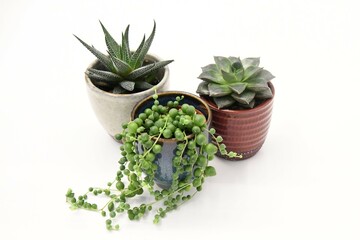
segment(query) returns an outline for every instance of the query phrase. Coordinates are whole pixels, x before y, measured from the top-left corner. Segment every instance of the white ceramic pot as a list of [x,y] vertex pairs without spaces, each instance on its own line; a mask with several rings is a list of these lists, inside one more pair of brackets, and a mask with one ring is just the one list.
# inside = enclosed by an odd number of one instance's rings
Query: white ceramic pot
[[[116,94],[107,92],[102,90],[95,86],[89,78],[85,74],[85,80],[90,101],[97,118],[101,124],[105,129],[113,138],[116,134],[121,132],[122,128],[122,124],[130,121],[131,112],[134,106],[141,100],[153,94],[155,90],[149,89],[141,92],[130,94]],[[157,92],[160,92],[168,90],[168,86],[169,70],[168,66],[164,66],[164,75],[162,79],[156,86]],[[154,61],[162,61],[157,56],[148,54],[146,57],[146,59]],[[95,60],[89,67],[90,68],[97,64],[99,60]]]

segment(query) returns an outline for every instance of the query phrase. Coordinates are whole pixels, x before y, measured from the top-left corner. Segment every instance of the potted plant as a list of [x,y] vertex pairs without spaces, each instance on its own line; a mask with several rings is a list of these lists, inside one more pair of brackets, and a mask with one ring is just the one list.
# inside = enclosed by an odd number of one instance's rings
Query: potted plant
[[260,67],[259,68],[260,58],[246,58],[242,60],[236,57],[222,57],[218,56],[214,58],[216,64],[210,64],[202,68],[202,72],[199,77],[202,81],[199,85],[197,91],[201,98],[208,103],[212,111],[213,117],[211,126],[215,128],[217,133],[223,136],[224,142],[228,149],[242,155],[244,159],[254,156],[261,148],[265,140],[270,124],[273,102],[274,88],[270,80],[275,77],[268,71]]
[[[108,218],[105,222],[108,230],[119,230],[118,218],[115,217],[125,212],[130,220],[137,220],[151,211],[155,211],[154,223],[158,223],[165,215],[193,197],[197,192],[201,191],[205,178],[216,175],[216,169],[208,164],[214,157],[219,147],[227,157],[241,157],[232,152],[227,152],[220,136],[215,137],[215,129],[207,129],[211,119],[211,111],[205,102],[195,95],[182,92],[163,92],[147,98],[137,104],[132,112],[132,120],[124,125],[122,133],[116,135],[117,140],[122,140],[124,145],[120,146],[122,157],[119,161],[119,168],[113,181],[108,183],[107,187],[101,188],[90,187],[88,192],[77,197],[70,188],[65,196],[72,209],[85,209],[95,211]],[[102,195],[108,197],[107,203],[99,209],[97,204],[88,202],[91,195]],[[214,137],[215,144],[209,142],[209,135]]]
[[156,26],[155,21],[151,35],[145,40],[145,36],[136,50],[131,52],[129,42],[129,24],[122,34],[121,43],[117,43],[100,21],[105,37],[107,49],[107,54],[104,54],[86,43],[78,37],[74,35],[89,51],[97,57],[97,60],[92,63],[87,69],[85,73],[85,77],[89,98],[96,115],[101,124],[112,137],[121,130],[122,123],[128,122],[130,118],[130,113],[135,104],[142,99],[152,94],[152,89],[155,85],[158,91],[163,91],[167,89],[167,81],[169,77],[169,68],[166,66],[174,60],[161,61],[157,56],[148,54],[148,51],[152,43],[155,34]]

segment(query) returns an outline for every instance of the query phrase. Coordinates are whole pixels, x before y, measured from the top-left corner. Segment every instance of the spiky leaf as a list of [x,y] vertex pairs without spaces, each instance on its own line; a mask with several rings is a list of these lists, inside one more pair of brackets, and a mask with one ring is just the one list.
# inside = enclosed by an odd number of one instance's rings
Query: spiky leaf
[[135,68],[141,67],[143,64],[144,59],[152,43],[153,39],[155,35],[156,29],[156,23],[154,20],[154,24],[152,32],[148,39],[145,42],[142,48],[141,49],[140,53],[139,53],[137,58],[135,62],[134,60],[134,64]]
[[142,81],[139,81],[135,82],[135,88],[140,90],[144,90],[151,89],[154,85],[151,84],[147,82]]
[[120,76],[125,77],[133,70],[130,65],[126,62],[115,57],[110,55],[111,59],[116,67],[116,71]]
[[78,37],[75,34],[74,36],[92,53],[92,54],[96,56],[101,63],[107,68],[112,71],[115,71],[115,69],[109,57],[99,51],[92,46],[89,45],[82,40]]
[[145,34],[140,44],[137,49],[132,55],[130,59],[130,64],[133,68],[137,68],[137,62],[141,51],[144,45],[145,41]]
[[135,82],[129,81],[122,81],[121,83],[120,81],[120,86],[127,90],[127,91],[131,91],[130,92],[134,90],[135,84]]
[[115,87],[114,88],[112,92],[112,93],[117,94],[124,94],[129,92],[127,91],[119,85]]
[[246,58],[242,60],[242,63],[245,69],[249,67],[249,66],[253,66],[258,67],[260,63],[260,58]]
[[203,95],[209,95],[210,93],[208,88],[208,84],[210,83],[204,81],[200,83],[196,91],[198,94]]
[[273,94],[270,88],[269,87],[259,92],[257,92],[255,97],[258,99],[268,99],[273,97]]
[[230,106],[236,102],[231,96],[225,96],[223,97],[217,97],[213,98],[214,101],[218,108],[225,108]]
[[232,91],[228,85],[222,85],[214,83],[209,83],[208,86],[209,92],[209,96],[214,97],[218,97],[225,96],[231,94]]
[[125,62],[129,62],[131,54],[130,50],[129,41],[129,29],[130,25],[128,25],[126,29],[124,34],[122,34],[122,58]]
[[105,40],[108,50],[109,54],[114,56],[120,59],[121,59],[121,47],[113,38],[102,23],[103,22],[99,21],[103,30],[105,36]]
[[246,88],[246,84],[244,83],[238,82],[240,83],[237,83],[229,84],[230,89],[234,92],[238,94],[241,94]]
[[244,69],[242,69],[235,72],[235,74],[236,78],[240,81],[242,81],[242,80],[244,77]]
[[231,64],[232,64],[228,58],[223,57],[219,56],[215,56],[214,59],[219,69],[224,71],[229,72],[231,71]]
[[240,103],[245,105],[249,105],[252,100],[254,99],[255,95],[255,93],[251,91],[244,91],[243,93],[239,94],[234,93],[230,95],[236,100],[236,101]]
[[163,61],[157,62],[144,66],[133,71],[127,76],[127,79],[131,80],[135,80],[140,78],[161,68],[167,65],[173,61],[174,60],[166,60],[168,61]]
[[235,73],[235,71],[243,70],[243,66],[241,61],[240,58],[234,57],[230,57],[227,59],[229,59],[231,63],[232,69]]
[[87,69],[86,73],[91,79],[95,79],[110,83],[111,84],[115,84],[121,81],[123,79],[119,76],[111,72],[99,70],[91,68],[89,69]]

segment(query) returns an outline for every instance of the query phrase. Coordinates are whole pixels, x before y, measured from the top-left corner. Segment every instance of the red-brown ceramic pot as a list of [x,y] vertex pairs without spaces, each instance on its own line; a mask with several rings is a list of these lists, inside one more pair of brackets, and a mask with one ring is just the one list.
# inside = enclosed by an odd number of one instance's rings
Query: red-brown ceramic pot
[[[265,141],[270,125],[274,97],[265,101],[259,105],[252,109],[242,110],[234,110],[218,109],[214,102],[210,98],[203,96],[200,97],[206,101],[212,111],[213,119],[212,117],[211,127],[215,128],[217,134],[223,137],[223,143],[227,146],[227,150],[236,152],[243,155],[243,159],[249,158],[255,155],[260,149]],[[269,82],[269,86],[274,94],[274,86]],[[229,160],[239,160],[239,158],[232,159],[225,157]],[[222,157],[224,156],[218,155]]]

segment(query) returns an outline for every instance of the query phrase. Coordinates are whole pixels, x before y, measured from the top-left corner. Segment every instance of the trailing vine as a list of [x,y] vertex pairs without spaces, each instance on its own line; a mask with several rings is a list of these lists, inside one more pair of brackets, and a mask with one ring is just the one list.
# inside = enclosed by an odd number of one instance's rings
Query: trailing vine
[[[168,101],[166,105],[161,105],[156,92],[153,96],[154,102],[152,106],[141,113],[132,121],[123,125],[123,132],[116,135],[116,140],[120,140],[124,143],[120,148],[122,156],[118,162],[119,167],[114,180],[108,183],[106,187],[90,187],[86,193],[76,197],[74,192],[70,189],[66,192],[66,200],[70,205],[70,209],[84,209],[100,213],[103,217],[107,218],[105,222],[108,230],[116,230],[120,228],[118,215],[126,214],[130,220],[138,220],[151,211],[155,212],[153,222],[156,224],[170,212],[174,210],[192,198],[197,192],[201,191],[206,177],[216,176],[215,167],[208,165],[218,151],[223,155],[230,157],[243,157],[233,152],[227,152],[226,147],[222,142],[222,136],[215,136],[215,129],[207,129],[205,116],[197,112],[195,107],[186,103],[180,104],[184,97],[179,95],[172,101]],[[166,189],[159,188],[156,184],[156,173],[158,169],[157,160],[161,155],[163,150],[163,139],[176,139],[176,148],[172,157],[173,172],[171,185]],[[90,203],[89,197],[100,196],[108,197],[107,201],[100,209],[96,203]],[[148,193],[139,205],[137,197]],[[208,141],[210,135],[214,143]]]

